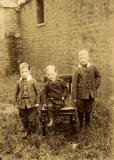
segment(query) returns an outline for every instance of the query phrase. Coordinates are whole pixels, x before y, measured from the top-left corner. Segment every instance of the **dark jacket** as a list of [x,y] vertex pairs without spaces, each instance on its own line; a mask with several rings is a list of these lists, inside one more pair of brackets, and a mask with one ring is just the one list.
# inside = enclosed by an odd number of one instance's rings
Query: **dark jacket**
[[88,88],[87,82],[83,68],[84,67],[80,67],[76,68],[72,77],[72,100],[74,100],[78,98],[83,99],[87,99],[89,98],[88,95],[89,90],[92,92],[92,96],[93,98],[95,97],[97,93],[97,89],[98,89],[100,84],[101,78],[100,74],[95,66],[91,65],[87,68],[89,70],[90,78],[89,85],[90,89],[89,89]]
[[66,84],[63,79],[58,78],[56,79],[58,80],[54,81],[49,80],[45,83],[42,95],[43,95],[42,100],[43,98],[43,103],[49,104],[48,103],[52,102],[59,105],[63,105],[64,103],[64,101],[62,101],[62,97],[64,97],[66,99],[68,96],[68,89],[66,85]]
[[[27,81],[28,94],[28,98],[26,99],[29,107],[27,108],[31,108],[35,107],[35,104],[39,103],[40,99],[39,91],[38,86],[38,85],[37,81],[33,78],[31,80]],[[19,108],[23,109],[25,108],[25,104],[23,98],[23,87],[22,80],[17,80],[15,87],[14,96],[14,100],[16,105],[17,104]],[[30,101],[30,105],[29,103]]]

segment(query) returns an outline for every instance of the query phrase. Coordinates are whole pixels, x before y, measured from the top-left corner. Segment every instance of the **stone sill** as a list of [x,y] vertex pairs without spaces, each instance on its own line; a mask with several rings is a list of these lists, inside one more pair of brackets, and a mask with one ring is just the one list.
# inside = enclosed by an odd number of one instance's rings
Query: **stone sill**
[[36,27],[46,26],[45,25],[45,23],[39,23],[41,24],[37,24]]

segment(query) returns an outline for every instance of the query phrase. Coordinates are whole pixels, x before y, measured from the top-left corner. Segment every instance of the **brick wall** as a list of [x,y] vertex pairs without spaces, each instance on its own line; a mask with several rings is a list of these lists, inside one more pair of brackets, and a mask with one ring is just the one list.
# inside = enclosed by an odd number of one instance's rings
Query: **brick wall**
[[0,10],[0,30],[1,28],[0,37],[0,60],[1,58],[0,65],[0,72],[6,74],[8,74],[16,71],[18,66],[18,59],[20,58],[21,48],[20,33],[18,17],[18,12],[14,9],[16,8],[6,7],[1,7]]
[[102,74],[102,81],[100,93],[101,95],[105,95],[105,101],[109,100],[109,95],[113,98],[114,92],[112,83],[114,83],[114,74],[113,70],[114,66],[112,57],[113,53],[114,33],[113,35],[114,13],[114,0],[107,1],[109,0],[73,0],[69,2],[69,0],[52,0],[44,1],[45,18],[45,25],[37,26],[36,7],[36,0],[32,0],[22,6],[20,13],[20,21],[22,34],[23,50],[24,57],[26,61],[27,61],[38,69],[43,68],[47,65],[52,63],[56,65],[59,73],[71,73],[72,68],[78,63],[77,53],[80,49],[87,48],[90,52],[91,61],[96,64]]
[[6,45],[6,42],[4,38],[5,34],[4,36],[5,31],[4,22],[4,9],[2,8],[0,8],[0,75],[1,77],[4,73],[4,69],[5,71],[8,66],[7,63],[8,65],[7,61],[8,63],[8,57]]
[[18,33],[19,28],[18,13],[15,9],[16,8],[4,8],[4,20],[5,34],[7,34],[7,35],[11,33],[12,32],[16,33],[17,31]]
[[[68,0],[63,2],[65,2],[63,6],[62,5],[62,1],[60,1],[60,4],[55,1],[55,4],[52,0],[46,1],[44,2],[45,12],[45,25],[41,26],[37,26],[36,7],[35,0],[32,0],[32,1],[23,6],[20,13],[20,18],[22,35],[23,49],[24,54],[26,59],[38,67],[44,67],[49,64],[52,63],[56,64],[60,72],[61,67],[60,66],[68,64],[71,69],[72,66],[68,63],[70,59],[70,63],[72,64],[72,57],[69,56],[71,54],[69,48],[73,48],[71,46],[72,42],[69,38],[71,33],[70,32],[72,26],[72,22],[68,23],[70,20],[70,16],[72,12],[67,9],[71,7],[66,5],[68,1]],[[63,10],[60,14],[59,11],[60,7],[64,7],[65,8],[64,13],[66,16],[66,18],[63,14]],[[63,71],[67,72],[67,68]],[[68,55],[65,58],[66,53]],[[27,19],[29,16],[29,22],[28,19]],[[63,62],[63,58],[65,59]],[[61,17],[61,19],[58,18]],[[60,62],[62,63],[57,63]]]
[[17,70],[18,66],[18,61],[20,57],[21,51],[21,37],[19,25],[19,14],[16,10],[15,8],[4,8],[4,13],[5,21],[4,19],[5,33],[5,39],[7,39],[7,46],[9,57],[8,55],[9,63],[10,72],[15,72],[13,71]]
[[0,39],[1,41],[4,37],[4,22],[3,24],[4,20],[4,12],[3,8],[0,8],[0,31],[1,29],[0,34]]

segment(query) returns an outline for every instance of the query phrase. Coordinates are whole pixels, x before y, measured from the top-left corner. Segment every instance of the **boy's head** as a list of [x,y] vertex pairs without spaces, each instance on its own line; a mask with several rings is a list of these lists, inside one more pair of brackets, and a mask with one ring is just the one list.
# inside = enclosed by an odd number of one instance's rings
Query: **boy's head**
[[56,69],[54,65],[50,65],[46,67],[46,73],[49,80],[55,81],[57,77],[57,73]]
[[19,67],[21,77],[23,78],[27,78],[30,74],[30,68],[29,64],[28,64],[24,62],[25,63],[21,63]]
[[89,58],[89,54],[87,50],[80,50],[79,53],[79,63],[83,66],[87,65]]

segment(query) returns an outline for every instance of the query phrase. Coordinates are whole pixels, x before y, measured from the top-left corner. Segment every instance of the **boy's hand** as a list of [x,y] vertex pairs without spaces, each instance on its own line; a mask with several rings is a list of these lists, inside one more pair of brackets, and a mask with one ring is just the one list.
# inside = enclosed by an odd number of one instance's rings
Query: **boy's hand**
[[13,102],[13,106],[16,107],[17,107],[17,103],[15,102]]
[[46,109],[47,104],[46,106],[45,102],[42,107],[42,109]]
[[76,100],[72,100],[76,105],[76,101],[78,100],[74,99]]
[[38,107],[39,105],[40,104],[35,104],[35,107]]
[[14,107],[17,108],[18,108],[18,105],[14,103]]
[[46,107],[47,106],[45,102],[44,104],[42,105]]
[[65,97],[62,97],[62,101],[66,100],[65,99]]

